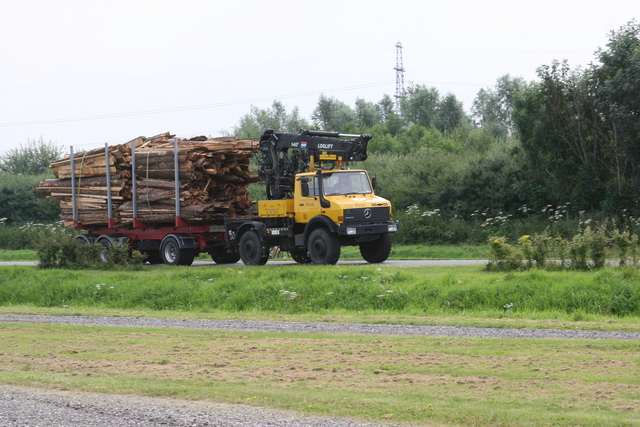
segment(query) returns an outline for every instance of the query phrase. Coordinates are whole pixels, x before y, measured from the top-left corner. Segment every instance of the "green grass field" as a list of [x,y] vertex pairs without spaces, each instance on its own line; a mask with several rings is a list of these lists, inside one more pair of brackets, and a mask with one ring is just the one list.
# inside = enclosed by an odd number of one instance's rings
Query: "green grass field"
[[357,418],[370,421],[427,425],[490,426],[638,426],[637,403],[640,394],[640,382],[634,373],[638,363],[638,342],[541,339],[491,339],[267,333],[165,329],[118,328],[58,325],[0,324],[0,334],[3,344],[0,354],[0,382],[58,389],[168,397],[236,403],[287,409],[310,415]]
[[[639,341],[531,339],[491,339],[290,334],[12,324],[0,324],[0,383],[111,393],[127,393],[248,404],[295,410],[306,414],[355,418],[372,421],[428,425],[527,426],[558,425],[603,426],[638,425],[639,378],[637,372]],[[33,266],[0,266],[0,314],[32,314],[125,316],[454,325],[505,328],[556,328],[640,331],[640,272],[634,268],[608,268],[598,271],[565,271],[487,272],[483,266],[399,267],[380,265],[273,265],[250,267],[241,266],[151,267],[138,271],[46,270]]]
[[39,261],[35,250],[30,250],[24,249],[22,250],[0,250],[0,261],[4,262],[19,261]]

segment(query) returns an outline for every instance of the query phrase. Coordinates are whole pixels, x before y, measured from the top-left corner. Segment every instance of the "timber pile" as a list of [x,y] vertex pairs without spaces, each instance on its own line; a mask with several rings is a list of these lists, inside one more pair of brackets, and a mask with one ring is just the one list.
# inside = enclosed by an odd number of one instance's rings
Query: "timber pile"
[[[148,139],[141,137],[123,145],[109,147],[109,161],[107,165],[104,149],[75,154],[78,218],[82,225],[103,225],[107,223],[106,167],[111,169],[112,201],[114,219],[119,225],[133,221],[132,181],[131,174],[131,144],[135,144],[137,211],[137,217],[139,221],[155,224],[175,223],[175,188],[173,135],[166,133]],[[249,169],[249,157],[259,149],[258,142],[231,138],[208,139],[204,136],[188,140],[178,140],[178,162],[181,214],[183,220],[194,223],[209,223],[221,221],[226,213],[230,218],[249,215],[253,205],[249,198],[248,185],[261,179]],[[62,209],[61,217],[69,224],[72,220],[71,181],[70,159],[66,158],[52,163],[51,168],[58,179],[42,181],[35,191],[59,201]]]
[[[107,200],[108,196],[106,176],[93,176],[86,178],[76,178],[76,189],[78,213],[78,217],[83,225],[101,225],[107,223],[108,215],[108,209]],[[72,222],[73,216],[72,193],[72,179],[48,179],[40,182],[38,187],[32,191],[41,193],[54,200],[59,201],[61,209],[60,217],[64,220],[66,225]],[[114,220],[119,223],[119,214],[116,209],[123,201],[131,198],[131,172],[124,170],[111,175],[111,185],[112,203]]]
[[[86,178],[96,176],[106,176],[107,160],[105,154],[105,150],[103,148],[74,154],[74,166],[76,177]],[[117,170],[122,170],[127,168],[127,164],[130,170],[131,151],[123,145],[116,145],[109,147],[109,167],[111,174],[115,174]],[[54,175],[60,179],[71,178],[71,160],[68,154],[62,160],[54,161],[50,166]]]

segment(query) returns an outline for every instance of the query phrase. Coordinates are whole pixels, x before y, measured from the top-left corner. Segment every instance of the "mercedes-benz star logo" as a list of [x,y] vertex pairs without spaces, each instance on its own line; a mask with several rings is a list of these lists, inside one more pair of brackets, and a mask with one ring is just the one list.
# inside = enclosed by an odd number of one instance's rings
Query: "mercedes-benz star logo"
[[368,208],[364,210],[364,216],[367,220],[368,219],[370,218],[372,214],[371,209]]

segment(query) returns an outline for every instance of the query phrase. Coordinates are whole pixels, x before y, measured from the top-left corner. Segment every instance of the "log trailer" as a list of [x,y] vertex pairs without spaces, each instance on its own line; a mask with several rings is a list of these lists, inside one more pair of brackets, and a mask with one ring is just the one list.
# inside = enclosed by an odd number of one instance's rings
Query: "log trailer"
[[[77,223],[74,209],[73,229],[85,229],[86,233],[75,236],[83,243],[101,243],[107,250],[111,245],[125,244],[147,255],[147,261],[153,264],[190,265],[199,253],[209,253],[217,264],[235,263],[240,259],[247,265],[263,265],[267,263],[271,249],[276,246],[289,253],[295,262],[303,264],[335,264],[339,260],[341,247],[358,245],[362,256],[368,263],[382,263],[388,258],[391,248],[391,234],[398,230],[398,223],[393,220],[390,201],[374,195],[374,184],[365,170],[349,168],[351,163],[366,160],[368,143],[372,135],[356,135],[317,131],[303,131],[298,134],[267,131],[260,137],[259,174],[265,179],[268,200],[257,201],[258,212],[249,218],[226,218],[220,224],[190,224],[181,219],[177,153],[174,160],[175,180],[175,224],[149,224],[137,220],[136,195],[136,179],[132,179],[133,221],[125,226],[113,223],[110,195],[108,199],[108,223],[106,227],[91,228]],[[73,149],[71,149],[71,170],[75,171]],[[133,172],[135,169],[135,148],[132,143]],[[174,152],[178,153],[177,138],[174,142]]]

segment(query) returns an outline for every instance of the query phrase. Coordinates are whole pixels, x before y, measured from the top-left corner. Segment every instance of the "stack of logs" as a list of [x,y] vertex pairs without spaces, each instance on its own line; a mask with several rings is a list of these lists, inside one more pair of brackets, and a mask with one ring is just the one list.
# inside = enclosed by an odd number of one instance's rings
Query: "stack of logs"
[[[126,144],[108,147],[109,155],[108,163],[103,148],[74,155],[76,183],[76,201],[79,224],[89,226],[106,226],[108,217],[107,199],[106,168],[110,168],[113,217],[115,223],[126,225],[133,221],[131,144],[135,144],[136,168],[137,220],[151,224],[171,224],[175,223],[174,136],[164,133],[151,138],[140,137]],[[180,195],[180,215],[182,220],[192,223],[219,223],[226,215],[231,218],[250,215],[252,207],[247,187],[260,179],[255,172],[249,172],[249,157],[258,150],[258,142],[231,138],[208,139],[204,136],[178,141],[178,164]],[[68,226],[73,222],[73,213],[70,158],[66,158],[52,163],[51,168],[57,179],[44,180],[33,190],[60,202],[62,218]]]

